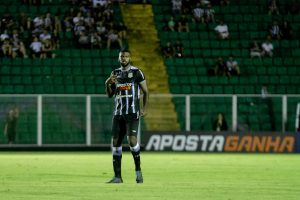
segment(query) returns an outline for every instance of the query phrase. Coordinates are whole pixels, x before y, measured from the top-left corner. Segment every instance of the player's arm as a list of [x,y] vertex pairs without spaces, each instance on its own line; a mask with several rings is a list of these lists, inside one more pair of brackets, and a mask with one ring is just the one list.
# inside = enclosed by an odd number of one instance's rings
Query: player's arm
[[116,78],[116,74],[115,76],[112,72],[110,76],[105,82],[105,91],[109,98],[113,97],[114,93]]
[[143,92],[143,106],[141,110],[141,116],[145,116],[147,114],[147,110],[149,99],[149,92],[148,87],[146,81],[146,80],[143,81],[139,83],[139,84],[141,88],[141,89]]

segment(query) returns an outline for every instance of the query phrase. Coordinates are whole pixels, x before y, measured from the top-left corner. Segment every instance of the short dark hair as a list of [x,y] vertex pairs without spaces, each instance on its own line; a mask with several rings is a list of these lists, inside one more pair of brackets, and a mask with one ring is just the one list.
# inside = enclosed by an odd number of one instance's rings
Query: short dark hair
[[125,53],[126,52],[131,54],[131,52],[127,49],[122,49],[121,48],[120,53]]

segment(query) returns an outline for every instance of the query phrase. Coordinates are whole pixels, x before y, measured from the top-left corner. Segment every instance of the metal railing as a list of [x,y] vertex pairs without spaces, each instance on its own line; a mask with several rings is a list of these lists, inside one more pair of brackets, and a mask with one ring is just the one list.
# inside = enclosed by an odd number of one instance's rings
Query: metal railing
[[[17,125],[17,143],[41,146],[48,145],[61,145],[76,144],[88,146],[110,143],[111,114],[113,107],[113,100],[106,97],[106,95],[59,95],[0,95],[0,116],[4,125],[9,110],[14,106],[19,107],[20,113]],[[296,115],[297,105],[300,100],[300,95],[268,95],[267,97],[259,95],[204,95],[192,94],[188,95],[178,94],[152,94],[149,98],[171,98],[177,114],[177,120],[180,125],[180,130],[169,130],[172,131],[212,131],[211,124],[218,112],[224,113],[228,122],[229,127],[229,131],[236,132],[262,131],[269,132],[295,132],[295,123],[298,116]],[[7,143],[5,136],[1,133],[0,140],[1,145]],[[148,129],[144,121],[142,121],[142,130],[153,131]]]

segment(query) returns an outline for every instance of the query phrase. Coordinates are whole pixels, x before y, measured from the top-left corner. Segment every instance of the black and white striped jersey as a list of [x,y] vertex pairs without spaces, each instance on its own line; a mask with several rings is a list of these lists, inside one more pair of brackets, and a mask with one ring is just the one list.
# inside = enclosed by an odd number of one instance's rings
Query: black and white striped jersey
[[112,73],[116,75],[117,75],[117,80],[114,86],[115,103],[114,114],[115,115],[122,115],[126,114],[137,113],[139,114],[140,110],[140,88],[139,83],[145,81],[145,77],[142,71],[136,67],[131,65],[130,65],[128,69],[124,71],[121,67],[117,69],[115,69]]

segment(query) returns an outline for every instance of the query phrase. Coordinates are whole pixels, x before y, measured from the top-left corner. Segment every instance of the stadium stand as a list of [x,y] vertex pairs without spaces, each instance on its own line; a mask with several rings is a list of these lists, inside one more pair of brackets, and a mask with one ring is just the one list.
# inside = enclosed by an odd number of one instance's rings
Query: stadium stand
[[[192,13],[187,14],[190,32],[165,32],[166,21],[172,14],[172,6],[170,0],[152,0],[154,18],[160,41],[161,48],[169,41],[173,42],[180,40],[184,48],[184,57],[165,59],[164,63],[167,70],[171,94],[260,94],[262,85],[267,85],[270,94],[300,94],[299,74],[300,70],[298,66],[300,62],[299,37],[299,14],[291,14],[283,12],[279,15],[268,15],[267,8],[267,1],[255,0],[251,1],[241,0],[232,0],[228,6],[213,4],[216,21],[207,24],[192,22]],[[106,77],[117,63],[116,56],[118,49],[107,49],[106,47],[93,49],[80,48],[76,45],[74,33],[62,30],[59,34],[59,48],[55,50],[56,57],[52,59],[11,58],[4,57],[0,58],[0,94],[104,94],[103,83]],[[271,103],[273,113],[269,112],[269,104],[258,98],[241,98],[238,109],[239,123],[241,127],[251,130],[281,131],[281,106],[281,99],[274,99]],[[224,112],[231,126],[231,101],[226,98],[203,101],[197,98],[191,98],[192,130],[211,130],[211,123],[217,112]],[[19,0],[0,1],[0,14],[2,18],[8,13],[17,18],[19,13],[24,12],[31,18],[49,12],[63,20],[65,13],[70,13],[73,6],[69,1],[57,0],[45,1],[44,5],[23,5]],[[287,20],[291,23],[294,33],[292,40],[273,40],[274,49],[274,56],[270,58],[265,57],[261,59],[249,58],[249,46],[253,39],[263,43],[268,33],[268,27],[275,19],[279,21]],[[237,77],[215,76],[208,76],[207,71],[214,66],[217,57],[221,56],[226,60],[232,53],[237,60],[241,70],[241,76]],[[59,142],[60,133],[58,130],[62,129],[63,125],[55,122],[67,120],[58,115],[51,115],[51,107],[49,107],[44,117],[51,121],[50,125],[45,125],[45,143],[54,143]],[[225,21],[229,28],[230,36],[229,40],[221,40],[216,37],[214,28],[220,19]],[[26,137],[26,129],[28,133],[36,126],[36,112],[29,114],[20,120],[24,133],[21,137]],[[64,137],[71,143],[81,144],[85,139],[81,129],[73,130],[71,125],[65,127],[70,134]],[[175,103],[181,129],[185,130],[183,100],[174,98],[173,102]],[[28,48],[31,38],[31,33],[27,30],[20,32],[20,37]],[[118,4],[113,4],[114,16],[114,21],[122,21],[121,9]],[[288,112],[289,116],[295,116],[294,108],[297,102],[296,98],[288,103]],[[280,10],[286,10],[287,1],[280,0]],[[105,135],[101,138],[94,136],[96,141],[109,140],[109,136]],[[36,139],[31,136],[25,142],[34,144]],[[110,107],[102,109],[97,112],[110,113]],[[289,121],[287,130],[293,130],[293,121]],[[65,104],[64,109],[69,110],[74,109]],[[100,119],[104,126],[108,119]],[[75,131],[77,136],[73,136],[70,130]],[[178,20],[180,16],[176,15],[174,20]],[[109,126],[104,129],[109,133]],[[97,113],[93,113],[93,118],[97,116]],[[126,46],[128,41],[124,41]],[[98,127],[93,127],[96,131]]]
[[[1,75],[0,94],[104,94],[103,84],[107,76],[118,63],[116,57],[120,49],[114,48],[107,49],[105,43],[103,48],[82,48],[76,44],[76,37],[73,31],[67,31],[63,27],[58,34],[59,45],[55,51],[56,57],[43,59],[27,57],[29,58],[0,56],[0,71]],[[57,99],[53,98],[46,98],[44,102],[43,117],[43,144],[59,144],[63,141],[64,144],[86,144],[85,131],[86,127],[85,120],[85,98],[72,101],[62,97]],[[1,30],[1,35],[7,26],[2,19],[11,19],[15,24],[19,24],[20,13],[24,12],[25,16],[32,20],[37,16],[44,15],[49,12],[52,16],[52,20],[56,15],[59,19],[62,26],[65,15],[70,14],[73,8],[76,12],[80,9],[79,5],[72,5],[71,1],[53,0],[49,1],[45,0],[43,4],[35,5],[27,5],[18,0],[0,2]],[[21,105],[21,113],[18,125],[18,140],[25,144],[37,144],[36,132],[37,122],[36,99],[32,99],[30,105],[26,103],[26,98],[21,97],[19,101],[13,98],[7,99],[3,98],[2,111],[4,111],[13,104]],[[110,124],[106,122],[111,120],[112,102],[106,104],[100,101],[101,109],[97,107],[97,103],[94,103],[95,110],[92,114],[92,119],[96,120],[93,127],[93,142],[99,143],[110,141]],[[19,30],[19,36],[21,41],[23,41],[28,51],[34,29],[27,30],[23,26],[24,30]],[[118,22],[122,21],[121,13],[118,4],[113,4],[112,7],[114,14],[113,22]],[[101,130],[104,134],[96,134]],[[3,137],[0,142],[6,142]],[[6,113],[2,113],[4,119]],[[99,119],[99,116],[107,116]]]
[[[299,31],[298,23],[299,16],[287,12],[287,1],[280,1],[280,9],[282,14],[278,15],[269,15],[267,9],[267,1],[230,1],[230,5],[223,5],[213,4],[214,13],[216,21],[206,24],[193,21],[192,12],[188,13],[188,17],[190,26],[190,32],[169,32],[164,29],[168,18],[172,15],[172,3],[169,1],[158,1],[154,0],[152,3],[162,48],[168,41],[173,43],[178,39],[183,43],[185,53],[183,58],[170,58],[165,60],[169,76],[170,88],[172,93],[182,94],[260,94],[262,85],[267,85],[270,93],[275,94],[299,94],[299,83],[296,83],[299,78],[300,71],[297,67],[299,63],[299,38],[297,34]],[[282,103],[275,100],[271,103],[271,107],[274,108],[274,113],[268,113],[268,103],[258,103],[256,98],[254,102],[250,101],[242,102],[239,106],[239,123],[248,125],[248,130],[280,131],[281,126],[279,108]],[[268,26],[275,20],[281,22],[285,20],[289,21],[294,32],[292,40],[272,40],[275,49],[273,58],[264,57],[261,59],[250,58],[249,53],[249,48],[252,41],[255,40],[263,42],[268,34]],[[207,71],[214,66],[215,60],[220,56],[226,59],[231,55],[234,55],[239,63],[241,71],[241,76],[237,77],[224,77],[208,76]],[[199,123],[203,117],[208,119],[210,125],[213,118],[218,111],[230,114],[228,110],[220,108],[214,109],[216,103],[212,101],[204,102],[208,109],[197,109],[199,102],[195,102],[191,107],[196,107],[196,113],[192,113],[192,119],[197,118]],[[214,28],[217,24],[218,20],[223,20],[228,24],[230,35],[230,39],[226,40],[221,40],[217,38],[214,32]],[[211,130],[210,126],[204,127],[199,125],[193,130]],[[294,107],[291,106],[290,115],[295,116]],[[181,110],[179,103],[175,101],[178,112]],[[230,102],[223,101],[224,104],[231,108]],[[288,124],[289,130],[293,130],[293,124]],[[180,16],[178,14],[173,17],[178,20]],[[277,116],[275,120],[271,115]],[[185,124],[181,124],[183,129]]]

